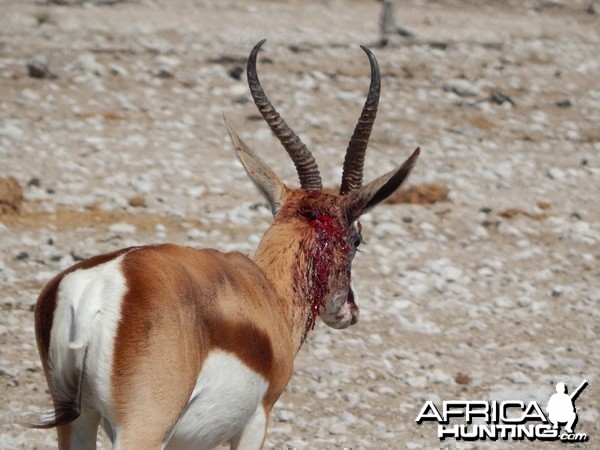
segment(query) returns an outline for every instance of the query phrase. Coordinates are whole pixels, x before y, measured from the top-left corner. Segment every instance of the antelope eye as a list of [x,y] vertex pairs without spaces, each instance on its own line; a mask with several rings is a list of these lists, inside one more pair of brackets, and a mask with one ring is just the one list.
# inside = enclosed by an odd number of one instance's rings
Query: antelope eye
[[300,211],[300,215],[310,221],[314,220],[317,218],[317,214],[313,211],[308,209],[303,209]]
[[360,232],[356,232],[356,231],[352,233],[350,237],[353,247],[356,249],[363,243],[362,235]]

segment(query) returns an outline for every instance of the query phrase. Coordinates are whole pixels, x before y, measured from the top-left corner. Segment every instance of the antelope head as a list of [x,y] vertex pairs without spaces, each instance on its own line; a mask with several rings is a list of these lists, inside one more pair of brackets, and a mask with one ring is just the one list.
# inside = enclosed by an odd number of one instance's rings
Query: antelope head
[[[247,78],[254,101],[264,119],[292,159],[299,177],[300,189],[293,189],[284,184],[269,166],[238,137],[225,116],[225,121],[239,158],[248,174],[269,205],[275,220],[267,231],[257,251],[255,260],[261,266],[269,265],[278,255],[287,254],[294,260],[294,296],[303,308],[306,319],[305,334],[314,327],[315,319],[318,315],[329,326],[340,329],[356,323],[359,313],[351,283],[351,267],[357,248],[362,243],[362,232],[359,217],[390,196],[407,178],[419,155],[419,148],[400,166],[363,186],[363,171],[365,154],[378,107],[381,79],[379,67],[375,57],[368,48],[362,47],[369,59],[371,68],[371,80],[367,99],[346,151],[339,194],[332,194],[324,191],[321,177],[315,158],[306,146],[278,113],[266,96],[259,80],[256,69],[257,55],[265,40],[261,40],[252,50],[247,64]],[[276,264],[271,264],[270,269],[277,272]]]

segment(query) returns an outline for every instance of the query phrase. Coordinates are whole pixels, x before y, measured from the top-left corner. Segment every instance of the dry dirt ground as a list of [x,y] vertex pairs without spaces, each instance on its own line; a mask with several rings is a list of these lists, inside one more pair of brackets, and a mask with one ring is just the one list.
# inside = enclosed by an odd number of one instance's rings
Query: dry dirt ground
[[[449,201],[427,205],[398,203],[383,205],[363,220],[366,244],[354,263],[354,279],[362,320],[352,328],[337,332],[320,323],[298,356],[295,376],[272,413],[265,448],[560,448],[566,444],[543,442],[438,440],[435,426],[414,422],[425,400],[536,400],[544,407],[559,381],[573,389],[585,378],[592,382],[577,400],[578,432],[587,434],[590,441],[570,447],[600,447],[600,362],[598,356],[600,329],[600,17],[587,11],[589,0],[439,0],[397,1],[398,23],[414,33],[414,38],[393,37],[385,48],[373,47],[382,68],[383,86],[379,114],[366,161],[366,180],[400,164],[417,145],[423,152],[409,184],[434,183],[449,190]],[[170,241],[186,245],[252,253],[271,217],[234,155],[221,119],[225,111],[246,141],[290,184],[297,183],[292,164],[257,114],[240,71],[252,46],[263,37],[269,38],[258,64],[266,92],[316,155],[327,185],[334,187],[340,178],[342,156],[367,91],[370,67],[359,45],[377,42],[380,2],[363,0],[283,1],[152,0],[108,5],[48,5],[31,1],[0,0],[0,177],[14,176],[24,190],[20,212],[0,215],[0,448],[55,448],[54,432],[25,429],[17,423],[23,414],[50,405],[34,342],[32,309],[39,290],[54,274],[83,258],[128,245]]]

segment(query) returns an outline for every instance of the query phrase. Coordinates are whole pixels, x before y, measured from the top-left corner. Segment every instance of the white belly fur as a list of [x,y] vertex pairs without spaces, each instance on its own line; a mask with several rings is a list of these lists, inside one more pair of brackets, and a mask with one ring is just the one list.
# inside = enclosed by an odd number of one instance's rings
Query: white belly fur
[[202,449],[210,449],[229,440],[240,433],[258,409],[262,410],[261,403],[267,390],[268,384],[265,378],[248,367],[232,354],[218,350],[210,352],[203,365],[186,410],[176,426],[166,448],[170,450],[187,448]]

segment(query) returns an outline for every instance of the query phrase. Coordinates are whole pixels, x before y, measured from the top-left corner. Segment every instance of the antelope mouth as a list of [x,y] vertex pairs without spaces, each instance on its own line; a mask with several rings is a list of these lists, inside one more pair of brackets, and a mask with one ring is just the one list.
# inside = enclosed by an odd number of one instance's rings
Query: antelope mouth
[[355,301],[355,298],[354,293],[352,287],[350,287],[348,293],[347,302],[349,306],[352,317],[349,325],[353,325],[357,323],[359,318],[359,309]]

